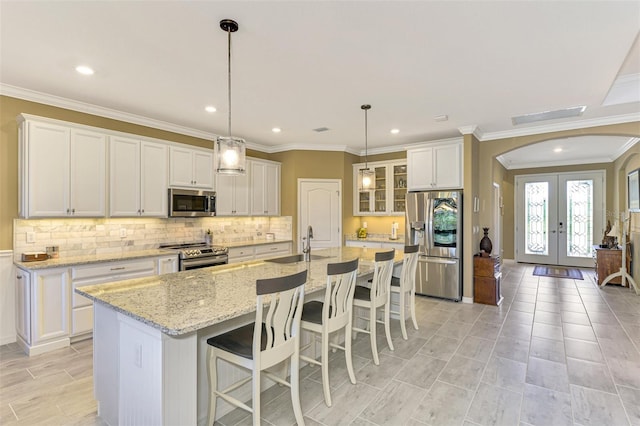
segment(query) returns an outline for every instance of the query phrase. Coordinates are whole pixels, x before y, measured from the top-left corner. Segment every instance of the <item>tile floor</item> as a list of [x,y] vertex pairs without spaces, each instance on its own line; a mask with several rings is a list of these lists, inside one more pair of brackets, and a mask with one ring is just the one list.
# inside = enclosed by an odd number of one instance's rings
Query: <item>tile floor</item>
[[[417,302],[419,331],[409,327],[409,341],[402,340],[397,320],[392,323],[395,351],[389,351],[383,337],[379,334],[380,366],[372,365],[368,336],[359,335],[354,345],[354,364],[358,384],[348,382],[344,358],[340,352],[332,356],[331,377],[333,405],[330,409],[324,405],[319,367],[303,367],[300,396],[308,425],[575,425],[640,425],[640,298],[630,290],[611,285],[600,291],[594,284],[592,271],[583,271],[584,280],[558,279],[532,276],[533,266],[508,263],[504,267],[502,289],[505,300],[500,307],[454,303],[419,297]],[[29,359],[13,344],[0,347],[0,424],[101,425],[92,396],[91,359],[91,340]],[[294,425],[288,389],[276,385],[263,393],[262,423],[266,425]],[[250,424],[250,416],[238,410],[221,418],[220,425]]]

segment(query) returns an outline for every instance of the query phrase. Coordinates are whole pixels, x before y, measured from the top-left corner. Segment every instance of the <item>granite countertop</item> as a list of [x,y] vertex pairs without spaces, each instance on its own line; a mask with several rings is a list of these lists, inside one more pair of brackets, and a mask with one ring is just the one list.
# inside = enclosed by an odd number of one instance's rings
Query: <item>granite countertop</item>
[[404,244],[404,235],[398,234],[398,238],[394,240],[390,239],[391,234],[370,234],[365,238],[358,238],[356,234],[345,234],[345,241],[355,241],[384,242],[393,243]]
[[[49,268],[78,266],[95,263],[122,261],[167,255],[177,255],[177,251],[164,249],[148,249],[150,250],[131,251],[115,253],[101,254],[92,254],[81,256],[59,257],[61,258],[30,262],[14,261],[15,265],[22,269],[31,271]],[[237,242],[219,243],[213,242],[213,245],[219,245],[229,247],[241,247],[276,243],[291,242],[293,240],[271,240],[261,239],[259,240],[249,240]]]
[[[358,276],[364,276],[373,273],[373,262],[375,253],[383,250],[351,247],[313,250],[313,255],[326,257],[308,262],[300,262],[289,264],[281,264],[259,260],[143,278],[76,288],[76,293],[109,307],[159,330],[168,335],[182,335],[255,311],[255,283],[257,279],[267,278],[293,274],[308,268],[308,277],[305,289],[307,294],[322,290],[326,285],[326,267],[328,263],[340,262],[360,258]],[[394,260],[398,264],[402,262],[403,252],[397,252]]]
[[130,260],[150,257],[154,257],[173,254],[177,256],[177,252],[164,249],[151,249],[149,250],[133,251],[125,252],[102,254],[93,254],[82,256],[61,257],[56,259],[52,259],[31,262],[13,261],[17,267],[30,271],[48,268],[76,266],[104,262],[110,262]]

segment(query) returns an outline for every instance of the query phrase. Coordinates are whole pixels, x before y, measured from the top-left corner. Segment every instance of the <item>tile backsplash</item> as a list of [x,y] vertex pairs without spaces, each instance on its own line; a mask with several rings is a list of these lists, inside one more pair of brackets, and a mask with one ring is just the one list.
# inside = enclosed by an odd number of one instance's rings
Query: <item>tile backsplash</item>
[[[292,239],[292,219],[290,215],[279,217],[240,217],[190,218],[118,218],[30,219],[14,219],[14,256],[17,261],[23,252],[44,251],[47,246],[59,246],[60,257],[66,257],[91,254],[103,254],[152,249],[158,248],[159,244],[204,241],[205,232],[210,229],[213,236],[213,244],[223,245],[227,243],[249,241],[264,239],[267,232],[274,233],[276,239]],[[28,242],[28,237],[33,237],[35,242]]]

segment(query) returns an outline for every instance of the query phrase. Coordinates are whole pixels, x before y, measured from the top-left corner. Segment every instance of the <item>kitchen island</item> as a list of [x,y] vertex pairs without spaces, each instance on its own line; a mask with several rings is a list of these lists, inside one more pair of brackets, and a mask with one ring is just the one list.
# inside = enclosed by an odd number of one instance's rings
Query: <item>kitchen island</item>
[[[164,425],[188,425],[205,424],[208,400],[208,388],[206,368],[206,339],[255,320],[255,283],[257,279],[288,275],[308,269],[308,277],[305,289],[307,299],[320,297],[326,284],[326,264],[360,258],[358,276],[364,278],[373,273],[373,262],[375,253],[383,250],[342,247],[314,251],[311,262],[279,263],[263,260],[241,263],[79,288],[75,292],[91,299],[94,304],[94,387],[99,416],[109,424]],[[218,375],[221,386],[246,373],[230,368]],[[402,263],[402,252],[396,252],[396,264]],[[222,406],[219,411],[222,416],[229,408]],[[241,393],[239,399],[251,399]]]

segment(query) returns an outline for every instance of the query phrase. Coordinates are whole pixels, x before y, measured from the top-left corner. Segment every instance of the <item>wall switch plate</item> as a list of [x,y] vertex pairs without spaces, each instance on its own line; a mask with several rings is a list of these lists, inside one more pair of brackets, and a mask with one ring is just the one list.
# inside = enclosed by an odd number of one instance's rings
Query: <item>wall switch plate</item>
[[120,238],[126,238],[127,234],[127,232],[126,228],[120,228]]
[[26,242],[29,243],[35,243],[36,241],[36,233],[34,232],[27,232],[26,235]]

